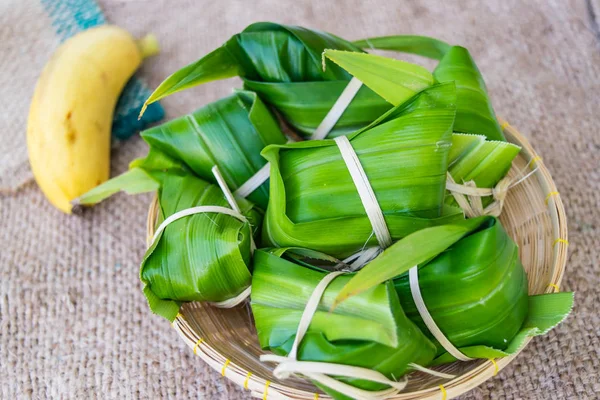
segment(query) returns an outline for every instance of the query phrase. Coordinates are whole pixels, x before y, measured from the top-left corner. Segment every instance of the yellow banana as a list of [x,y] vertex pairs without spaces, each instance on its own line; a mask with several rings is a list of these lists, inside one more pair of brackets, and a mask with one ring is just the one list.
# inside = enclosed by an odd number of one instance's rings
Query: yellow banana
[[110,168],[110,135],[114,109],[120,93],[145,56],[157,53],[156,40],[151,36],[138,42],[126,31],[118,27],[104,25],[78,33],[60,46],[44,68],[37,83],[30,108],[27,130],[27,140],[30,164],[36,181],[49,201],[62,212],[71,213],[72,207],[70,201],[108,179]]

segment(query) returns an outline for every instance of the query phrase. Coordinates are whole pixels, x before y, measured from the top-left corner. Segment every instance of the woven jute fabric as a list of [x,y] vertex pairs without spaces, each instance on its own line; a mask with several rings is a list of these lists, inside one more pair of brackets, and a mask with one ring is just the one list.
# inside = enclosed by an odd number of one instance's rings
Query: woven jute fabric
[[[529,138],[551,171],[561,193],[569,219],[569,258],[562,289],[577,291],[573,315],[545,337],[535,338],[513,363],[492,380],[464,395],[463,399],[584,399],[600,398],[600,290],[600,118],[600,33],[595,18],[600,8],[593,0],[479,1],[291,1],[128,1],[106,0],[100,2],[109,20],[139,35],[154,31],[164,47],[160,56],[146,62],[140,73],[153,87],[173,71],[207,53],[253,21],[269,20],[318,28],[349,38],[406,33],[431,35],[469,48],[485,77],[496,111]],[[151,196],[116,196],[78,216],[66,216],[51,207],[33,182],[10,194],[0,194],[0,398],[113,398],[117,399],[178,398],[233,399],[249,398],[248,393],[234,386],[192,354],[166,321],[149,313],[138,278],[138,266],[145,247],[145,218]],[[30,54],[17,35],[37,28],[33,14],[12,11],[21,20],[0,28],[2,66],[9,58],[21,68],[30,68],[38,55]],[[195,88],[163,101],[170,119],[227,94],[239,83],[237,79]],[[129,161],[147,150],[138,137],[113,150],[113,175],[125,170]],[[2,91],[3,113],[11,112],[10,104],[28,102],[34,87],[17,85],[10,92]],[[2,127],[0,141],[26,133]]]

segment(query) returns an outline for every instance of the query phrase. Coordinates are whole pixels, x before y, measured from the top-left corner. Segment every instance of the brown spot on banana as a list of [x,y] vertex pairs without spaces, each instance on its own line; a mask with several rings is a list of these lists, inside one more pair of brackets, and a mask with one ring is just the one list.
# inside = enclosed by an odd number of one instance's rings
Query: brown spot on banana
[[71,145],[74,144],[77,138],[77,134],[72,124],[71,118],[72,116],[72,111],[68,111],[66,115],[65,119],[66,137],[67,143]]
[[66,135],[66,137],[68,144],[74,144],[76,140],[76,132],[73,130],[69,130]]

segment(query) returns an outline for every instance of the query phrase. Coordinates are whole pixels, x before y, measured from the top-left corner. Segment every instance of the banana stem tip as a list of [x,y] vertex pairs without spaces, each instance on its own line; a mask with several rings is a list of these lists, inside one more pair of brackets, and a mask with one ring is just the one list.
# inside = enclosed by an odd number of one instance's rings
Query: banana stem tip
[[156,37],[154,34],[150,33],[143,37],[144,38],[139,39],[137,43],[141,53],[142,58],[144,59],[151,56],[158,54],[160,51],[160,46]]

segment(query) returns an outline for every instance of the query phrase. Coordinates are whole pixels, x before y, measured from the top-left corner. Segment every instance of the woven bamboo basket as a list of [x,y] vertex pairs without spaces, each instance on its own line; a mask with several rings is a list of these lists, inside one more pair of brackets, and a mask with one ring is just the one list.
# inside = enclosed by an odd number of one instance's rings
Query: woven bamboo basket
[[[522,150],[513,163],[509,176],[513,177],[525,168],[538,168],[530,177],[511,189],[506,198],[500,219],[509,234],[519,246],[521,260],[528,274],[530,295],[558,291],[562,279],[567,257],[567,226],[564,208],[556,187],[549,172],[536,152],[524,137],[504,120],[499,120],[508,141],[521,146]],[[265,353],[259,346],[249,306],[244,305],[229,309],[216,308],[206,304],[194,302],[184,304],[172,326],[194,353],[222,375],[247,390],[254,396],[265,399],[330,399],[307,380],[292,378],[280,382],[272,374],[273,366],[260,361],[259,356]],[[456,362],[435,369],[457,376],[453,380],[447,380],[417,372],[411,373],[408,377],[409,383],[405,390],[390,398],[400,400],[453,398],[468,391],[494,376],[517,356],[518,352],[512,356],[493,360],[478,360],[467,362]],[[158,206],[156,197],[149,210],[147,229],[149,241],[154,232]]]

